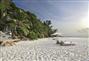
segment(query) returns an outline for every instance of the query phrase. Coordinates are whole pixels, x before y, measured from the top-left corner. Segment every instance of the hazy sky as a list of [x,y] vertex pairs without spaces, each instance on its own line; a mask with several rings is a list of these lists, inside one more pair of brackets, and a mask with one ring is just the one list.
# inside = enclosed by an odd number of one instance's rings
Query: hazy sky
[[17,6],[29,11],[30,11],[36,14],[38,17],[39,18],[43,20],[51,20],[54,27],[58,29],[58,32],[62,33],[64,35],[78,35],[78,30],[82,29],[83,28],[87,27],[88,21],[87,23],[88,19],[88,4],[89,4],[88,0],[13,0],[16,4]]

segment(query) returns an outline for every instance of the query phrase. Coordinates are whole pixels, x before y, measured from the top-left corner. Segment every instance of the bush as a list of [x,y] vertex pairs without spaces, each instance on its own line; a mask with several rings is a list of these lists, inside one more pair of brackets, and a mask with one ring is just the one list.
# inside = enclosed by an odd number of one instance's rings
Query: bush
[[38,38],[36,33],[32,31],[28,34],[28,37],[31,39],[37,39]]

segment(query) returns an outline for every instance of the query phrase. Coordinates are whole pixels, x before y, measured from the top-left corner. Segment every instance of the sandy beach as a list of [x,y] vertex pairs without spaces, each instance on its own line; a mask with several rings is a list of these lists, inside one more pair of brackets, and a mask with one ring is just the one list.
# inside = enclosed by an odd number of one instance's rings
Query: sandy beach
[[[89,47],[88,49],[89,45],[88,38],[71,38],[67,37],[65,38],[55,38],[56,40],[53,40],[54,38],[48,38],[40,39],[32,41],[24,41],[18,42],[16,45],[12,46],[8,46],[10,47],[6,46],[7,47],[0,46],[0,61],[88,61],[89,59]],[[71,41],[75,44],[77,45],[74,46],[61,46],[56,44],[56,41],[57,40],[62,41]]]

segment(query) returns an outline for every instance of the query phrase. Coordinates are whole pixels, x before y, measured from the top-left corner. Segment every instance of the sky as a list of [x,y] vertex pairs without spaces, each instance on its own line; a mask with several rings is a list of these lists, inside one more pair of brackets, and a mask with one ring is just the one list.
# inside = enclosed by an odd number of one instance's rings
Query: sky
[[88,24],[88,10],[89,4],[88,0],[13,0],[17,6],[24,9],[24,10],[32,12],[37,15],[39,19],[46,20],[51,20],[52,24],[54,27],[54,28],[58,29],[58,33],[61,33],[62,35],[69,36],[79,36],[77,35],[82,36],[87,36],[87,33],[83,32],[85,33],[80,33],[79,30],[89,27]]

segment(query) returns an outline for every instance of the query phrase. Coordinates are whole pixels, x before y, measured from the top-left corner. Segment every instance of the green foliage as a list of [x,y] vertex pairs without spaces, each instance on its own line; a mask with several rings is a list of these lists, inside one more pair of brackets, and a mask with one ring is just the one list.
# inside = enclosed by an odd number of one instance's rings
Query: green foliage
[[[38,19],[36,15],[32,13],[27,11],[27,12],[22,9],[21,9],[17,7],[16,6],[13,2],[10,2],[9,5],[8,10],[7,8],[3,11],[1,12],[0,10],[0,12],[2,15],[1,16],[3,17],[0,17],[0,30],[2,31],[6,29],[8,27],[9,27],[8,30],[12,32],[12,34],[18,37],[18,38],[21,37],[25,37],[30,39],[34,39],[46,37],[50,37],[51,35],[52,34],[56,32],[57,30],[56,29],[52,29],[51,22],[50,20],[49,20],[42,22],[42,20]],[[2,7],[0,9],[5,8],[3,4],[0,3],[0,7]],[[6,15],[3,15],[4,14]]]
[[5,5],[1,3],[0,4],[0,9],[4,9],[5,7]]
[[28,34],[28,37],[31,39],[37,39],[38,38],[36,33],[32,31]]
[[29,30],[24,26],[20,27],[20,28],[22,31],[24,36],[27,36],[29,34]]

